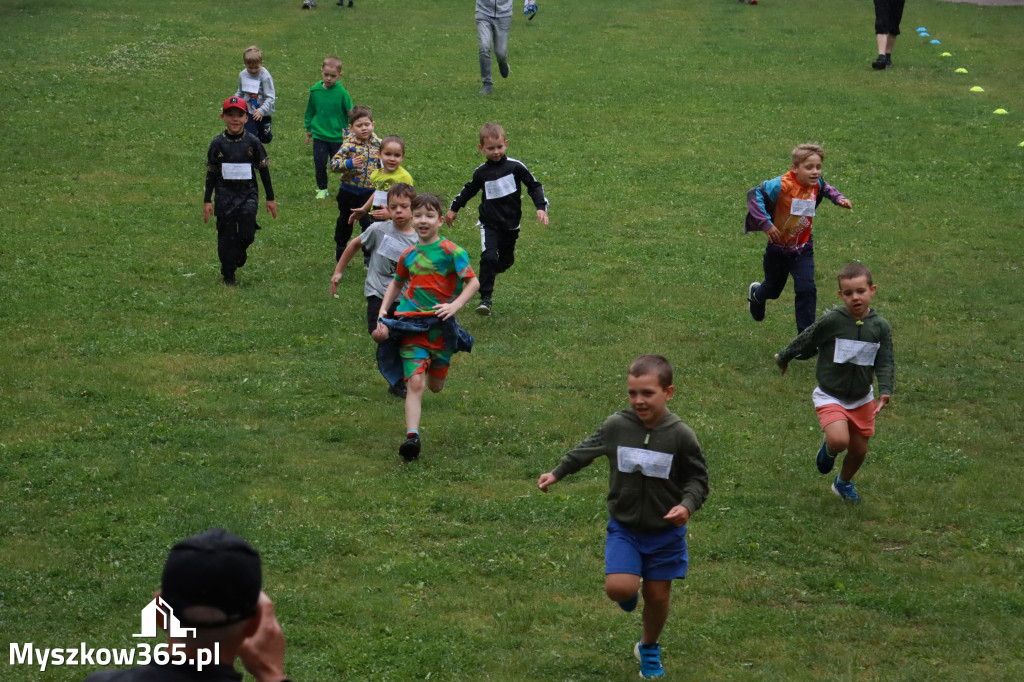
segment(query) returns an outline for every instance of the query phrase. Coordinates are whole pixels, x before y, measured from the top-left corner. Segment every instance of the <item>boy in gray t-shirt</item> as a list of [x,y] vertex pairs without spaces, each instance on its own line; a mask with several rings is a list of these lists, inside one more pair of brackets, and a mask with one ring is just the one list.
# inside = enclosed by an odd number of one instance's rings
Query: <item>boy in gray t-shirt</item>
[[[417,243],[417,236],[411,221],[411,201],[417,195],[412,186],[405,183],[395,183],[388,191],[387,199],[391,220],[373,223],[360,235],[349,241],[338,262],[331,280],[330,294],[335,297],[337,287],[349,262],[365,247],[370,256],[363,292],[367,301],[367,322],[369,335],[379,344],[389,339],[387,332],[378,332],[377,325],[384,294],[394,278],[397,260],[403,251]],[[389,392],[404,399],[405,393],[404,380],[390,385]]]

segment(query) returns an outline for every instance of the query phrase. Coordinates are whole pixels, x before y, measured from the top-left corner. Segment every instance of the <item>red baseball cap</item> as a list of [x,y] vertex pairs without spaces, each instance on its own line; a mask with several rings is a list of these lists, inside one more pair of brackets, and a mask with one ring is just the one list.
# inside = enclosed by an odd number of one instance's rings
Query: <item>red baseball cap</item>
[[222,111],[226,112],[230,109],[236,108],[247,114],[247,105],[244,99],[240,97],[232,96],[224,101]]

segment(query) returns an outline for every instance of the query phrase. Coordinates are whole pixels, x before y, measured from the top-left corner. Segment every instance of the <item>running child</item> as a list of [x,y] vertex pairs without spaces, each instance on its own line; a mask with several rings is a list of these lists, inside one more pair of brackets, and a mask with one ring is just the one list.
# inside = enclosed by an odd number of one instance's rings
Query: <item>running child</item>
[[[331,171],[342,173],[337,200],[339,212],[335,228],[336,259],[340,258],[352,234],[353,229],[350,218],[354,209],[361,208],[368,199],[372,199],[373,191],[370,175],[379,168],[381,140],[373,133],[374,123],[371,108],[357,104],[349,112],[350,127],[345,130],[344,141],[330,162]],[[359,221],[363,229],[373,222],[365,217]]]
[[602,456],[609,458],[608,521],[605,550],[607,596],[629,613],[636,608],[641,592],[644,600],[641,637],[634,647],[644,678],[662,677],[665,673],[661,663],[659,639],[669,614],[672,580],[686,578],[688,562],[687,521],[703,504],[709,493],[708,474],[703,452],[693,431],[666,407],[674,393],[672,365],[661,355],[641,355],[628,367],[627,388],[630,409],[612,414],[595,433],[564,455],[556,469],[541,475],[536,483],[542,491]]
[[342,74],[342,62],[338,57],[330,56],[323,59],[321,72],[322,80],[310,88],[304,120],[306,135],[305,144],[313,143],[313,159],[317,188],[316,199],[326,199],[328,195],[328,178],[326,169],[331,158],[336,154],[344,139],[344,134],[349,122],[348,113],[354,104],[345,88],[338,82]]
[[233,96],[224,101],[220,117],[227,128],[211,142],[207,155],[203,218],[205,224],[211,215],[215,215],[218,235],[218,256],[221,263],[221,275],[225,284],[233,286],[236,282],[235,271],[246,263],[248,246],[253,243],[258,226],[256,220],[258,211],[259,193],[254,172],[258,172],[266,194],[266,209],[276,219],[277,210],[269,171],[267,154],[261,142],[244,129],[247,118],[247,104],[243,98]]
[[797,146],[792,153],[792,167],[786,174],[764,182],[747,192],[748,212],[745,220],[744,233],[759,231],[766,233],[768,241],[763,259],[764,278],[762,282],[754,281],[748,286],[748,309],[755,322],[765,318],[765,302],[780,297],[788,277],[792,276],[795,295],[795,316],[798,333],[813,324],[816,312],[812,224],[816,209],[824,198],[847,209],[852,208],[851,202],[822,178],[823,148],[817,144],[806,143]]
[[[364,287],[364,293],[367,303],[367,317],[368,331],[372,339],[379,344],[386,342],[389,337],[386,328],[383,333],[377,327],[384,295],[395,274],[398,259],[405,250],[415,245],[418,236],[412,226],[411,202],[417,194],[410,184],[396,183],[388,190],[386,202],[391,219],[374,223],[349,243],[338,262],[331,280],[330,293],[334,297],[338,285],[348,264],[361,248],[369,252],[370,256]],[[406,394],[404,378],[401,373],[391,374],[381,365],[382,372],[389,383],[389,392],[398,397],[405,398]],[[393,316],[395,304],[385,311],[386,316]]]
[[[861,503],[852,479],[866,459],[869,438],[875,433],[875,418],[888,403],[893,392],[895,364],[890,325],[869,306],[877,290],[869,269],[861,263],[849,263],[838,274],[839,294],[844,306],[836,306],[803,331],[784,349],[775,355],[775,362],[784,375],[790,360],[818,355],[816,374],[818,385],[811,395],[825,438],[816,455],[817,468],[823,474],[831,473],[838,454],[846,451],[840,472],[832,482],[831,491],[847,502]],[[880,395],[876,402],[871,380],[876,376]]]
[[521,217],[521,189],[524,184],[536,208],[537,219],[543,225],[549,225],[547,209],[548,205],[542,186],[522,162],[505,156],[508,145],[504,130],[498,123],[487,123],[481,128],[478,148],[486,157],[486,162],[476,168],[471,179],[453,201],[445,217],[445,223],[451,227],[459,210],[482,189],[485,193],[480,203],[478,223],[481,232],[480,281],[480,303],[476,310],[479,315],[487,316],[491,314],[493,292],[496,275],[506,271],[514,264],[514,252],[519,233]]
[[[479,282],[471,267],[466,251],[438,234],[443,221],[443,211],[439,197],[432,194],[418,194],[412,202],[412,221],[418,237],[417,244],[402,253],[397,264],[395,278],[389,285],[382,301],[377,334],[396,333],[401,337],[400,355],[407,384],[407,394],[405,402],[406,438],[398,450],[405,462],[418,458],[421,449],[420,424],[423,394],[426,387],[436,393],[443,389],[453,353],[462,350],[471,351],[473,340],[457,323],[454,316],[479,289]],[[384,314],[401,295],[394,319],[385,319]]]
[[272,128],[272,117],[275,111],[276,94],[273,80],[269,72],[263,65],[263,53],[258,46],[252,45],[245,50],[243,56],[245,67],[239,74],[239,85],[235,96],[246,98],[249,118],[244,128],[259,139],[262,143],[267,144],[273,139]]

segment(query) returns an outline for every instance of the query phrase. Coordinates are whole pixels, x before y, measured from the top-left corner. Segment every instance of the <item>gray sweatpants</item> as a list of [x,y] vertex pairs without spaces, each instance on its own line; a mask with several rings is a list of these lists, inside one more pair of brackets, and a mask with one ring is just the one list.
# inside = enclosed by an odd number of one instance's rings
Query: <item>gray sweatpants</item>
[[479,46],[479,57],[481,77],[484,85],[492,85],[492,60],[491,53],[493,44],[494,55],[500,64],[507,64],[508,52],[508,38],[511,22],[511,16],[505,17],[492,17],[475,14],[478,32]]

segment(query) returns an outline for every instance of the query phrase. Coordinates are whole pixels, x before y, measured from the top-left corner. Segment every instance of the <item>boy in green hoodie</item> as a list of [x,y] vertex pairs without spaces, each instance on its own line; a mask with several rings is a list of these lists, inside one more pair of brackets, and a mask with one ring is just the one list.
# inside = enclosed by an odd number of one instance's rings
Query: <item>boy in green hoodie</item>
[[342,74],[342,62],[338,57],[330,56],[323,59],[321,72],[322,78],[318,83],[309,88],[309,96],[304,117],[304,125],[306,133],[305,144],[313,143],[313,156],[317,188],[316,199],[326,199],[328,195],[328,184],[327,167],[330,160],[338,151],[344,139],[344,133],[349,124],[348,113],[353,107],[352,99],[346,89],[338,82]]
[[610,516],[606,537],[606,594],[628,613],[636,608],[641,590],[644,599],[642,636],[633,649],[640,662],[642,678],[663,677],[658,640],[668,617],[672,580],[685,578],[688,562],[686,526],[691,514],[701,507],[709,494],[707,466],[695,433],[666,407],[674,392],[672,365],[661,355],[642,355],[631,364],[626,378],[630,408],[611,415],[595,433],[564,455],[557,468],[540,476],[536,485],[545,493],[551,485],[605,455],[610,463],[607,505]]
[[[832,483],[831,491],[843,500],[854,503],[862,502],[851,480],[865,460],[870,436],[874,435],[875,417],[890,400],[894,382],[894,353],[889,323],[869,307],[877,289],[869,269],[861,263],[853,262],[843,267],[838,274],[839,293],[845,307],[836,306],[804,330],[784,349],[775,355],[775,362],[784,375],[791,359],[818,356],[816,374],[818,384],[811,396],[825,437],[816,457],[817,468],[823,475],[831,472],[838,454],[846,450],[841,470]],[[876,374],[880,396],[875,402],[872,381]]]

